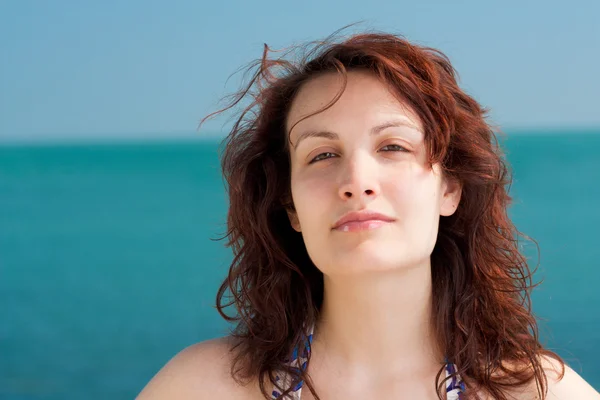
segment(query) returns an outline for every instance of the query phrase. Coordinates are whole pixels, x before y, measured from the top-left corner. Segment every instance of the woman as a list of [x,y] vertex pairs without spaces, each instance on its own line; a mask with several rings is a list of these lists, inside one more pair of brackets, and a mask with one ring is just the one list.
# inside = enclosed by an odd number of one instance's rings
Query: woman
[[[173,358],[144,389],[139,399],[369,399],[373,398],[406,399],[600,399],[600,395],[555,354],[539,345],[536,320],[529,310],[531,273],[516,241],[518,232],[506,214],[511,198],[504,187],[511,182],[506,161],[485,118],[487,111],[458,87],[454,69],[444,54],[390,34],[368,33],[337,42],[331,37],[314,45],[296,61],[269,58],[267,45],[252,79],[225,110],[250,97],[251,103],[242,113],[228,137],[222,163],[229,190],[228,239],[235,256],[228,276],[218,292],[217,306],[224,319],[239,322],[230,336],[192,345]],[[237,315],[229,317],[222,308],[234,304]],[[233,296],[229,302],[224,299],[226,290]]]

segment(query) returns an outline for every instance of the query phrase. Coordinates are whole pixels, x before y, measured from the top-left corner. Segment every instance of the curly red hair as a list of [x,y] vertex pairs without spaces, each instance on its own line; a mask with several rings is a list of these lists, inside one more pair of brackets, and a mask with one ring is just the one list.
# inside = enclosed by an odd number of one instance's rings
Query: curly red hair
[[[506,214],[512,199],[508,193],[512,177],[495,133],[502,131],[485,121],[488,111],[459,87],[456,72],[447,56],[438,50],[413,44],[400,35],[374,32],[358,34],[336,42],[337,32],[325,40],[293,48],[279,58],[269,59],[270,48],[265,44],[263,57],[250,65],[251,79],[231,100],[227,107],[207,116],[203,120],[236,106],[243,100],[249,99],[225,141],[222,165],[230,202],[227,220],[227,246],[232,248],[234,256],[228,275],[218,290],[217,309],[226,320],[238,322],[231,334],[236,339],[232,376],[238,381],[254,378],[259,380],[262,393],[269,399],[267,380],[276,386],[275,371],[284,371],[294,378],[293,386],[303,379],[315,398],[320,399],[305,371],[291,368],[285,363],[294,348],[304,350],[303,327],[317,320],[323,297],[323,276],[310,259],[300,234],[292,229],[285,211],[291,208],[289,145],[284,123],[292,101],[302,85],[319,74],[334,71],[344,76],[352,69],[368,70],[384,82],[417,113],[422,121],[430,164],[440,162],[446,174],[459,180],[462,185],[461,203],[453,215],[440,218],[438,238],[431,259],[434,297],[432,316],[439,342],[447,357],[455,363],[466,386],[465,399],[474,398],[481,390],[496,399],[507,399],[504,390],[535,381],[540,398],[544,400],[547,390],[547,381],[540,356],[548,356],[557,360],[564,369],[564,363],[558,355],[540,345],[536,319],[531,310],[530,290],[539,284],[532,284],[532,274],[518,244],[519,232]],[[445,386],[441,378],[443,366],[436,377],[438,396],[442,400]],[[230,317],[223,309],[233,305],[237,313]],[[292,388],[281,388],[287,394]]]

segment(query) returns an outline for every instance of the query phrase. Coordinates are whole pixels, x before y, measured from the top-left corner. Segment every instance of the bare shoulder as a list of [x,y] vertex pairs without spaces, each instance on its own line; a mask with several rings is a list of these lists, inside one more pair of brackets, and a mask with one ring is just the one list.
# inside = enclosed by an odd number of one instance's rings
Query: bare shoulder
[[[547,378],[547,384],[548,388],[546,400],[568,400],[572,399],[585,400],[600,400],[600,394],[576,372],[565,363],[564,370],[564,377],[560,378],[562,370],[560,363],[551,357],[541,356],[541,363]],[[508,394],[510,398],[521,400],[539,400],[536,383],[534,380],[525,388],[510,390]]]
[[561,366],[559,362],[549,357],[542,357],[542,364],[548,380],[548,393],[547,400],[579,399],[584,400],[600,400],[600,394],[574,370],[565,363],[564,377],[560,379]]
[[257,384],[250,383],[246,386],[240,386],[231,376],[232,355],[230,351],[232,344],[231,338],[223,337],[197,343],[184,349],[174,356],[151,380],[135,399],[142,400],[172,399],[177,400],[193,399],[197,400],[221,398],[232,399],[265,399],[261,396]]

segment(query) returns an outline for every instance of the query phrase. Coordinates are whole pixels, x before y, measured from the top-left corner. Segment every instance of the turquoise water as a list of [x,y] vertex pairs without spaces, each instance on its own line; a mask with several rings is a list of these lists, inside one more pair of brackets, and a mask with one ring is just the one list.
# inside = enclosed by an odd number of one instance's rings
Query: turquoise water
[[[192,343],[225,334],[227,327],[213,307],[217,286],[225,275],[231,255],[221,241],[211,241],[224,233],[227,202],[219,170],[217,143],[172,143],[19,147],[0,147],[0,361],[0,399],[102,399],[133,398],[164,363],[177,352]],[[539,241],[541,254],[537,278],[545,281],[533,294],[533,309],[543,319],[541,331],[544,343],[559,354],[596,389],[600,389],[600,252],[598,228],[600,221],[600,135],[565,132],[561,134],[511,135],[506,142],[508,157],[516,173],[511,192],[516,201],[510,212],[519,230]],[[533,267],[537,260],[535,248],[531,244],[526,248]]]

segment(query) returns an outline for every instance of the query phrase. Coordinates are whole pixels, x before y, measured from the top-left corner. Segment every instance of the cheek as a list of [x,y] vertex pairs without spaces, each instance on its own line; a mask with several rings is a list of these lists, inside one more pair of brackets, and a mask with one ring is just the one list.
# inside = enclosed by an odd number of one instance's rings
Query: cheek
[[435,180],[432,176],[424,171],[413,170],[409,173],[404,173],[392,175],[387,175],[391,178],[386,180],[385,187],[383,187],[384,193],[389,193],[398,213],[408,218],[417,217],[421,218],[425,214],[429,214],[435,208],[438,196]]
[[[312,225],[314,221],[318,221],[322,219],[327,210],[326,205],[329,201],[333,183],[323,177],[311,176],[307,176],[299,179],[292,180],[292,195],[300,223],[303,225],[303,229]],[[330,216],[324,216],[330,218]]]
[[417,193],[420,191],[419,185],[420,187],[419,177],[415,176],[415,172],[409,167],[392,169],[387,172],[381,182],[382,186],[382,192],[385,197],[391,196],[390,200],[396,203],[405,204],[407,205],[417,200],[415,197],[418,197]]

